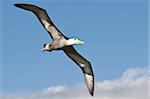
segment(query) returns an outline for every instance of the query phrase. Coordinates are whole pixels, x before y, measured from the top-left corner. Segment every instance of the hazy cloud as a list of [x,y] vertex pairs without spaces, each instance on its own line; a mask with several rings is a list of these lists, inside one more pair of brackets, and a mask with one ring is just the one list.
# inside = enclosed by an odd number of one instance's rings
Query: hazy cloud
[[136,68],[130,68],[124,72],[120,78],[115,80],[107,80],[100,82],[96,82],[95,87],[95,93],[94,97],[91,97],[87,90],[85,85],[83,84],[78,85],[70,87],[61,85],[57,86],[52,86],[46,89],[44,89],[40,91],[35,92],[29,95],[22,95],[15,93],[17,94],[6,94],[2,96],[2,99],[149,99],[150,97],[149,93],[150,85],[150,74],[149,67],[143,67],[145,68],[138,67]]

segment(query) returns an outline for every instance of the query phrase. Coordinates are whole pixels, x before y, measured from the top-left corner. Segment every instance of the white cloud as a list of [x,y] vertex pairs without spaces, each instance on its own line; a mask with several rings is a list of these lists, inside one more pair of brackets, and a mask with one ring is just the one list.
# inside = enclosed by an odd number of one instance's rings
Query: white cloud
[[118,79],[114,80],[107,80],[100,82],[96,82],[95,87],[95,93],[94,97],[91,97],[87,90],[85,85],[78,85],[71,87],[59,85],[60,86],[50,87],[41,91],[36,92],[29,95],[10,94],[6,94],[2,96],[2,99],[150,99],[149,91],[150,87],[150,74],[149,67],[143,67],[145,68],[138,67],[136,68],[131,68],[125,71],[122,76]]
[[63,93],[66,89],[67,88],[61,85],[58,86],[52,87],[50,87],[44,91],[43,92],[44,95],[55,94],[59,93]]

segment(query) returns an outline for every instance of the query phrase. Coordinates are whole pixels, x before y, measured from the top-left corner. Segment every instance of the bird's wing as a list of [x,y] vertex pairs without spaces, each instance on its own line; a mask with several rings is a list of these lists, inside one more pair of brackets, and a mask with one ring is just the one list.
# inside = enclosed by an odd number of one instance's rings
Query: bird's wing
[[88,89],[91,95],[93,96],[94,90],[94,76],[92,68],[90,62],[88,61],[79,54],[73,47],[74,46],[66,46],[68,47],[64,47],[63,50],[67,55],[69,57],[78,65],[79,65],[82,70],[84,74],[85,81]]
[[39,20],[46,30],[50,35],[52,38],[53,39],[57,39],[63,36],[63,37],[68,38],[64,36],[57,28],[53,23],[49,17],[46,11],[46,10],[34,5],[28,4],[14,4],[15,6],[26,10],[31,11],[37,16]]

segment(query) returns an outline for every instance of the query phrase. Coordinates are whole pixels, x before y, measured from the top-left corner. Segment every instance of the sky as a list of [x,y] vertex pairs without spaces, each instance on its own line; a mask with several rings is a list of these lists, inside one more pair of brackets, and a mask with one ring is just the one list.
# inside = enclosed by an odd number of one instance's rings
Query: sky
[[[76,50],[88,60],[91,62],[95,77],[96,86],[95,89],[95,96],[107,97],[105,99],[113,99],[109,97],[124,97],[128,96],[135,97],[146,97],[143,99],[148,99],[147,89],[148,83],[147,81],[149,76],[148,67],[148,0],[109,0],[105,1],[101,0],[90,1],[73,1],[69,0],[63,1],[58,0],[42,1],[31,0],[27,1],[23,0],[8,0],[2,1],[0,1],[1,8],[0,15],[1,39],[0,58],[1,62],[0,66],[1,70],[0,77],[0,84],[1,86],[0,91],[5,99],[22,99],[26,98],[30,99],[41,99],[44,94],[45,99],[49,98],[56,99],[62,97],[73,97],[78,96],[78,98],[88,97],[90,96],[86,88],[82,72],[78,66],[65,55],[63,51],[47,52],[41,52],[44,43],[50,43],[51,39],[34,14],[30,12],[15,7],[13,4],[18,3],[27,3],[34,4],[43,8],[46,9],[48,14],[54,23],[65,36],[70,37],[75,37],[85,41],[86,45],[75,45]],[[140,91],[142,88],[143,92]]]

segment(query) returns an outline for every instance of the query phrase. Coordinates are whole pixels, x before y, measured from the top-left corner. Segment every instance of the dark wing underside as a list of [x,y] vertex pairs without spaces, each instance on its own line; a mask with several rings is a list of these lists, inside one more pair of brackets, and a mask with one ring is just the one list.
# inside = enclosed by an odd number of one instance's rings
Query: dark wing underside
[[46,10],[43,9],[34,5],[28,4],[15,4],[15,6],[26,10],[31,11],[36,15],[43,26],[52,38],[53,39],[57,39],[63,36],[63,37],[68,38],[64,36],[57,28],[53,23],[49,17],[46,11]]
[[73,47],[74,46],[66,46],[68,47],[64,47],[63,50],[67,55],[69,57],[78,65],[79,65],[82,70],[84,74],[85,81],[88,89],[91,95],[93,96],[94,92],[94,76],[92,68],[90,62],[88,61],[79,54]]

